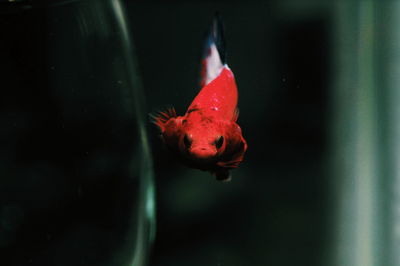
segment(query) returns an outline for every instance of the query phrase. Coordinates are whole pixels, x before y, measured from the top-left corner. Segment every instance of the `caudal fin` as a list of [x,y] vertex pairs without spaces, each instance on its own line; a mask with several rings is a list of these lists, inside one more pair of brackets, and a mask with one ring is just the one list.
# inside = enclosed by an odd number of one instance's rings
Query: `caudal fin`
[[221,73],[222,69],[226,63],[225,42],[222,21],[218,13],[216,13],[211,26],[207,37],[201,62],[201,77],[200,86],[203,87],[214,79]]

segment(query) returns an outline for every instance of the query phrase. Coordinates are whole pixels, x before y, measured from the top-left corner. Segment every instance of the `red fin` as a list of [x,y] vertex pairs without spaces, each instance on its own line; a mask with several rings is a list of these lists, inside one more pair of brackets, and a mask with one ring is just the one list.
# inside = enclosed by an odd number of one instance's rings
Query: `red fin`
[[237,168],[242,161],[243,161],[244,155],[247,149],[247,143],[241,134],[241,130],[239,126],[235,123],[231,123],[229,126],[228,133],[225,137],[227,142],[226,147],[220,161],[216,163],[219,166],[228,169]]
[[163,133],[164,129],[164,125],[169,119],[177,117],[175,109],[172,106],[171,108],[167,108],[165,111],[161,111],[156,114],[150,114],[150,116],[152,120],[152,122],[158,126]]
[[218,162],[218,165],[222,166],[222,167],[231,169],[232,168],[237,168],[242,161],[243,161],[243,157],[245,156],[241,155],[239,158],[235,158],[234,160],[222,162]]

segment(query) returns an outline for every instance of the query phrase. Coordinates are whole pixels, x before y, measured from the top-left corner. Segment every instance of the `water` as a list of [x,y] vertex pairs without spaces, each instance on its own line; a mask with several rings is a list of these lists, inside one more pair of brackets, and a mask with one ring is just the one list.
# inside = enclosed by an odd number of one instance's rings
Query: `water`
[[[395,1],[260,1],[154,3],[131,1],[56,1],[49,5],[44,1],[1,1],[0,8],[0,238],[0,265],[104,265],[201,266],[205,265],[254,266],[276,265],[337,266],[399,266],[398,120],[399,4]],[[219,183],[208,173],[185,167],[170,156],[159,137],[157,129],[149,124],[147,113],[173,105],[179,114],[183,114],[198,91],[199,58],[202,50],[203,38],[215,11],[219,11],[224,21],[227,40],[228,64],[235,74],[239,92],[240,124],[249,147],[243,162],[232,174],[231,183]],[[155,243],[155,186],[152,175],[157,176],[157,239]]]

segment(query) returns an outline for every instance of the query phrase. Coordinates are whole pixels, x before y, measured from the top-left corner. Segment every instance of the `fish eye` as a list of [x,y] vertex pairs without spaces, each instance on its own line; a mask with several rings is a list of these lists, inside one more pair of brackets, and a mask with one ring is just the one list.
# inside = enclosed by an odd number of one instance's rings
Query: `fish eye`
[[192,143],[192,139],[186,134],[185,134],[183,139],[184,145],[188,148],[190,147]]
[[215,144],[218,149],[222,147],[224,141],[224,137],[222,136],[220,136],[215,140]]

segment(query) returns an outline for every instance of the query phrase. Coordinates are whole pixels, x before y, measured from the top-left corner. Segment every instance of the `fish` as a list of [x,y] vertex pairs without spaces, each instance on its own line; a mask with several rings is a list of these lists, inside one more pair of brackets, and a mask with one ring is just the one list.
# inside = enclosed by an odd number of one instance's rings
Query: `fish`
[[238,90],[233,72],[226,63],[225,44],[222,21],[218,13],[216,14],[211,24],[201,62],[200,85],[200,90],[187,109],[184,115],[178,116],[174,108],[169,108],[153,116],[153,122],[160,130],[162,139],[170,151],[186,165],[192,168],[210,172],[220,181],[231,181],[230,170],[237,168],[243,160],[247,147],[247,143],[242,134],[241,128],[237,122],[239,114],[238,107]]

